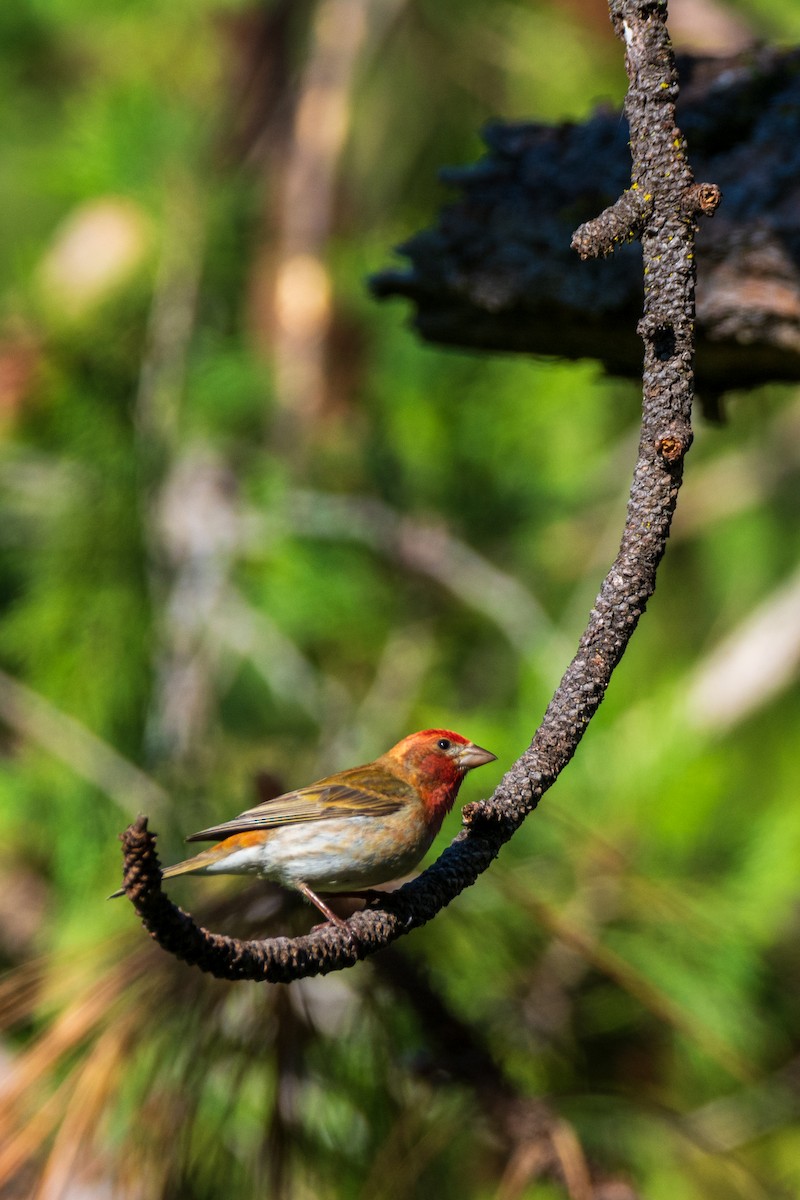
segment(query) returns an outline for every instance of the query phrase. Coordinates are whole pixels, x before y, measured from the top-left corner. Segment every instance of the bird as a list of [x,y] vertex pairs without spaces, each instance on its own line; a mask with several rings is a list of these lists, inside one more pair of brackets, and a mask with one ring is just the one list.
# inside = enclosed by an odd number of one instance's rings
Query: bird
[[[496,760],[496,756],[457,733],[446,729],[427,729],[409,735],[371,763],[350,768],[247,809],[233,819],[188,836],[187,841],[217,841],[216,845],[161,871],[163,880],[186,874],[205,875],[228,874],[256,875],[303,894],[332,924],[345,924],[318,894],[356,894],[409,873],[423,859],[455,801],[463,779],[469,770]],[[121,888],[111,898],[124,894]]]

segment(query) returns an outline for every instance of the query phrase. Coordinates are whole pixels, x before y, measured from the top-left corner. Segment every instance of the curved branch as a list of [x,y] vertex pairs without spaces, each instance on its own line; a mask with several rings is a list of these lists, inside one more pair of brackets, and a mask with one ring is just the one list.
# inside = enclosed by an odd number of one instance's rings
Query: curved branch
[[327,925],[303,937],[244,942],[204,931],[163,895],[153,838],[143,817],[124,834],[125,890],[148,929],[165,949],[221,978],[285,981],[347,967],[431,919],[484,871],[569,762],[604,695],[612,675],[655,588],[657,568],[665,549],[692,430],[695,212],[705,209],[688,165],[683,137],[675,125],[676,71],[665,22],[666,0],[609,0],[614,31],[626,44],[626,67],[630,83],[625,105],[630,127],[633,189],[652,199],[652,211],[641,229],[645,282],[644,314],[639,329],[644,342],[643,407],[640,442],[620,550],[604,581],[575,656],[560,683],[531,744],[489,799],[464,808],[462,830],[439,859],[417,879],[378,899],[379,906],[353,915],[343,928]]

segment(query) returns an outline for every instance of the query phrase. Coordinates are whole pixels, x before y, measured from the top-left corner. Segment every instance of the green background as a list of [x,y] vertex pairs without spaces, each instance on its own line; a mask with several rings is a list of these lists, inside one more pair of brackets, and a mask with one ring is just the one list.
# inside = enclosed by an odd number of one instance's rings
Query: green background
[[[480,156],[479,128],[491,118],[577,119],[625,94],[621,55],[600,0],[545,4],[489,0],[296,0],[284,3],[29,0],[0,8],[0,204],[6,236],[0,241],[0,958],[1,1067],[0,1194],[82,1197],[561,1197],[566,1190],[515,1168],[490,1089],[460,1082],[398,969],[367,962],[344,973],[283,988],[215,983],[151,947],[127,904],[103,899],[120,883],[119,830],[145,809],[166,863],[181,857],[183,836],[251,805],[257,784],[288,788],[375,756],[414,728],[454,727],[499,756],[465,783],[461,800],[487,795],[528,742],[575,645],[620,534],[638,427],[638,387],[602,376],[596,365],[467,355],[420,344],[401,305],[371,301],[363,281],[448,198],[435,171]],[[793,387],[728,395],[724,425],[699,424],[658,590],[574,763],[478,884],[399,948],[450,1011],[486,1046],[520,1098],[540,1097],[574,1127],[590,1161],[653,1200],[793,1196],[800,1188],[797,1076],[800,966],[797,630],[800,403]],[[169,894],[218,930],[253,936],[307,931],[312,910],[268,885],[202,880],[177,882]],[[696,7],[698,37],[709,10],[757,36],[786,42],[800,35],[800,9],[785,0]],[[676,32],[687,38],[693,21],[676,11]],[[459,830],[454,811],[435,850]]]

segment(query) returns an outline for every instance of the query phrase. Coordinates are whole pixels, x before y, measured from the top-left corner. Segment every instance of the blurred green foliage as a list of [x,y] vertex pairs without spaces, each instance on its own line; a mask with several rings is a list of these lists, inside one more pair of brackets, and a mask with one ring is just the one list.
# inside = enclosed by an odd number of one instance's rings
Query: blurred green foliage
[[[0,663],[0,859],[3,1056],[16,1099],[1,1118],[0,1176],[73,1197],[86,1176],[115,1196],[559,1197],[565,1190],[530,1173],[516,1185],[486,1097],[441,1066],[425,1020],[396,979],[369,962],[341,976],[275,989],[209,982],[148,946],[127,905],[104,905],[120,874],[116,834],[137,812],[132,764],[153,781],[148,806],[165,861],[181,855],[181,836],[251,804],[259,771],[288,787],[379,753],[412,728],[451,725],[497,752],[499,764],[468,780],[464,800],[486,794],[527,743],[569,658],[621,530],[638,420],[637,388],[602,377],[594,365],[474,357],[419,345],[397,308],[375,306],[362,282],[443,200],[436,169],[480,154],[479,129],[491,116],[580,119],[600,98],[620,103],[625,77],[601,4],[420,0],[271,3],[29,0],[0,8],[0,191],[7,235],[0,244]],[[430,973],[430,987],[482,1039],[521,1097],[542,1097],[573,1126],[590,1160],[652,1200],[795,1195],[800,1185],[796,1073],[799,1044],[797,633],[772,612],[796,582],[800,406],[792,389],[768,387],[729,399],[725,426],[700,425],[658,591],[575,762],[484,878],[401,949]],[[314,918],[274,889],[185,882],[179,900],[234,933],[306,930]],[[783,0],[718,7],[771,37],[797,37],[798,11]],[[304,104],[339,114],[340,127],[300,120]],[[285,199],[292,170],[308,180],[301,205]],[[453,813],[438,848],[459,829]]]

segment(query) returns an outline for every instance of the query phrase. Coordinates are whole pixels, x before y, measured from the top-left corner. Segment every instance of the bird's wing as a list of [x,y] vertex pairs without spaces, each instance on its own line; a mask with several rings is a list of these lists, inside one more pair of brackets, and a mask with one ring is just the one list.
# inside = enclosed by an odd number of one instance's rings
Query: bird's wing
[[387,816],[418,797],[413,786],[372,763],[345,771],[308,786],[274,798],[243,812],[231,821],[200,831],[187,838],[188,842],[222,839],[237,833],[270,829],[304,822],[354,816]]

